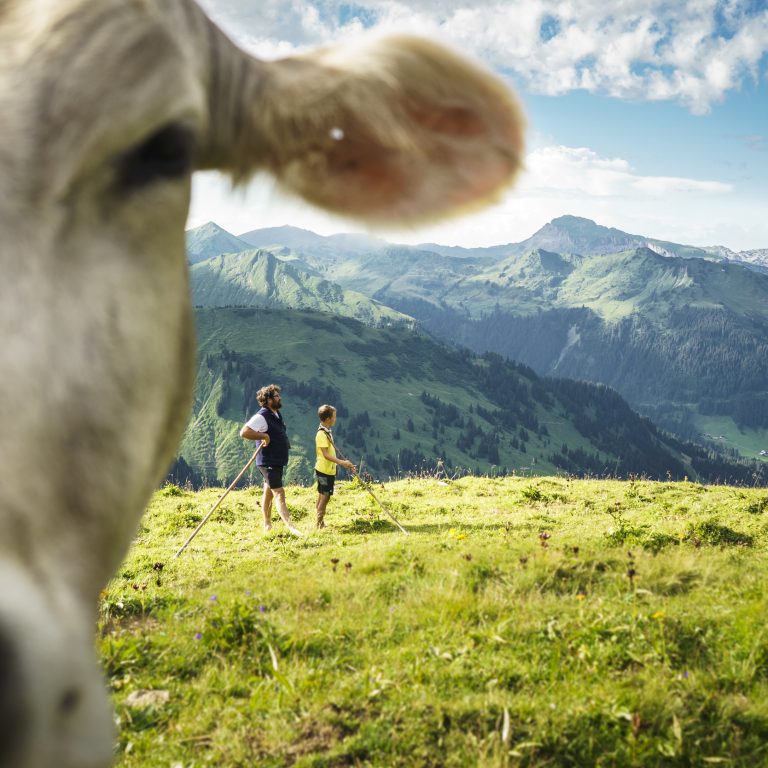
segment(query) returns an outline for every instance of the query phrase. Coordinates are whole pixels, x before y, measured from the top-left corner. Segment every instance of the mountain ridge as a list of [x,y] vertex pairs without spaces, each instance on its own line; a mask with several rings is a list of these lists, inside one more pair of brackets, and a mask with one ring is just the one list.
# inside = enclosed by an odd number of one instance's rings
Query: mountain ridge
[[[541,375],[558,375],[605,383],[619,390],[638,409],[661,425],[690,439],[725,433],[734,445],[751,456],[768,447],[768,372],[765,361],[768,357],[768,278],[763,268],[728,258],[726,254],[621,232],[580,217],[558,217],[522,243],[483,249],[447,248],[447,256],[431,243],[429,249],[376,242],[346,240],[341,251],[334,240],[311,233],[320,250],[274,245],[269,250],[280,259],[415,318],[424,329],[440,339],[470,347],[477,352],[493,351],[531,366]],[[629,244],[628,251],[609,252]],[[308,242],[306,232],[297,231]]]
[[236,252],[248,250],[251,246],[246,242],[225,230],[213,221],[209,222],[186,232],[187,262],[192,265],[223,253]]
[[[742,262],[748,266],[768,268],[768,248],[763,248],[735,251],[723,245],[695,246],[681,244],[641,235],[630,234],[616,228],[603,226],[588,218],[571,215],[563,215],[553,219],[523,241],[480,247],[468,247],[427,242],[407,247],[462,258],[478,257],[495,259],[536,248],[559,252],[553,245],[566,242],[569,252],[588,255],[597,252],[594,248],[607,249],[620,245],[619,251],[632,247],[648,247],[663,255],[670,255]],[[279,245],[293,247],[322,247],[333,253],[366,250],[374,251],[404,244],[392,243],[375,236],[353,233],[338,233],[326,236],[304,229],[288,225],[250,230],[239,235],[231,234],[211,221],[204,225],[188,230],[187,235],[212,225],[236,241],[258,248]],[[217,253],[229,252],[225,249]]]
[[190,269],[192,299],[194,306],[239,306],[278,307],[317,310],[354,318],[375,326],[390,325],[415,326],[414,319],[360,293],[347,289],[322,277],[314,276],[291,264],[283,261],[270,252],[258,249],[218,255],[192,265]]

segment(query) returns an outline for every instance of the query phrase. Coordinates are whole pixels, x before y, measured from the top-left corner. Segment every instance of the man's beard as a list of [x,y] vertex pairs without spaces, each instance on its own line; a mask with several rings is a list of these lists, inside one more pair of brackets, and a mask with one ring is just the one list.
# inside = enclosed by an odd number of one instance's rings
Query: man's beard
[[279,411],[282,407],[282,405],[281,401],[279,401],[273,406],[274,410],[275,410]]

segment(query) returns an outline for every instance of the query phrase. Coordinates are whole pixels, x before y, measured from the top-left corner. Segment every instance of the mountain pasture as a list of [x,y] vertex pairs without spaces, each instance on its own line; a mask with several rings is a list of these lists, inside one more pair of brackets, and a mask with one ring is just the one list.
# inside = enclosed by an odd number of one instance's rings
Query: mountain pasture
[[292,517],[308,535],[300,540],[286,535],[279,523],[269,535],[261,534],[258,489],[234,490],[180,559],[170,557],[221,493],[220,488],[191,493],[170,485],[155,493],[130,552],[101,598],[99,649],[118,712],[120,768],[277,766],[404,766],[757,766],[768,761],[768,640],[764,623],[768,498],[765,489],[662,482],[477,477],[449,481],[432,478],[387,483],[376,492],[412,534],[406,538],[381,515],[370,497],[356,482],[340,482],[323,532],[311,531],[315,490],[295,485],[286,490]]

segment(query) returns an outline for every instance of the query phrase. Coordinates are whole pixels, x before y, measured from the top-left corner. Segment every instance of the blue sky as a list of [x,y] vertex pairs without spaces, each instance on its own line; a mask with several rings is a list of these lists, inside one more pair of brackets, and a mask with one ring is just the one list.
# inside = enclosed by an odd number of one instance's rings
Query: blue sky
[[[502,76],[518,92],[528,117],[526,171],[517,187],[493,209],[420,231],[385,231],[383,236],[403,242],[434,241],[468,246],[520,241],[558,215],[575,214],[634,233],[696,245],[724,245],[736,251],[768,246],[768,0],[696,0],[692,2],[663,2],[659,0],[515,0],[467,2],[460,0],[359,0],[353,3],[323,0],[201,0],[207,11],[238,43],[258,57],[276,58],[373,32],[418,32],[469,53]],[[259,177],[243,192],[231,194],[227,181],[213,173],[196,176],[189,227],[213,220],[235,233],[260,227],[290,224],[327,234],[358,229],[344,220],[331,218],[281,195],[270,181]]]

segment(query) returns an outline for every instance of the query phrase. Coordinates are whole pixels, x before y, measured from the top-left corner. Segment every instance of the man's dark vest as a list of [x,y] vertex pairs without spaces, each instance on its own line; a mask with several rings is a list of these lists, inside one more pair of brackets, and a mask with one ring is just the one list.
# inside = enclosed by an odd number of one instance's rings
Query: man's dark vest
[[269,408],[263,407],[257,412],[265,418],[267,425],[267,430],[270,440],[269,445],[261,450],[257,459],[257,465],[266,466],[285,466],[288,462],[289,443],[285,423],[280,415],[275,415]]

